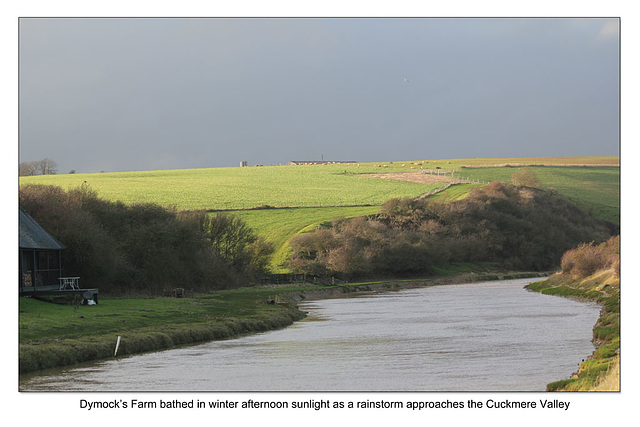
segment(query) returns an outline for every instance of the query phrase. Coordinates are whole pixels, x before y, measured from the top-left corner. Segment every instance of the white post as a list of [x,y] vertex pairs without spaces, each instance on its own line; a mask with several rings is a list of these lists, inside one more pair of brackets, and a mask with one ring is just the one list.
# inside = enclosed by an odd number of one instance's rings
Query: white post
[[119,336],[118,335],[117,340],[114,353],[114,357],[116,356],[119,346],[121,340],[121,336]]

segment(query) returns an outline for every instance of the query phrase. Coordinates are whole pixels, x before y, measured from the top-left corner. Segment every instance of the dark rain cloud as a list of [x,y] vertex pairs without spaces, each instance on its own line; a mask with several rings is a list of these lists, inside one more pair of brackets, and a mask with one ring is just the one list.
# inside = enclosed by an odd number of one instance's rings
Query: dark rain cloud
[[235,166],[244,158],[251,164],[278,164],[293,159],[353,159],[363,161],[474,157],[588,155],[619,155],[619,21],[606,19],[264,19],[96,19],[20,19],[20,161],[55,158],[62,174],[71,169],[82,172]]

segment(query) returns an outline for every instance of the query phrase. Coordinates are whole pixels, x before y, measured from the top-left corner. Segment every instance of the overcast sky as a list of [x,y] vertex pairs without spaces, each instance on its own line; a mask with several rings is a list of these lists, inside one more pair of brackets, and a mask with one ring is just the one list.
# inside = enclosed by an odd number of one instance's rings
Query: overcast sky
[[237,166],[242,159],[252,164],[278,164],[293,160],[341,160],[370,161],[484,157],[619,155],[619,27],[617,19],[466,19],[462,18],[254,19],[22,18],[19,23],[19,153],[21,162],[50,158],[58,163],[59,173],[140,170]]

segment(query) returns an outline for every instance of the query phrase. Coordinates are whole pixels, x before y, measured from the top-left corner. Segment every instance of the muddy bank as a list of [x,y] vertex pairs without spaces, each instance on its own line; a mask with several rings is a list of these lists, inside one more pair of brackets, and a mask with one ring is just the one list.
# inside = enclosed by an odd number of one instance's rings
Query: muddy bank
[[286,295],[296,301],[304,301],[330,298],[351,297],[362,295],[369,293],[376,293],[394,291],[431,286],[472,283],[497,280],[504,280],[524,278],[538,278],[550,276],[551,272],[514,272],[508,273],[475,274],[473,273],[449,277],[438,277],[430,279],[374,282],[351,285],[347,284],[317,289],[296,291]]

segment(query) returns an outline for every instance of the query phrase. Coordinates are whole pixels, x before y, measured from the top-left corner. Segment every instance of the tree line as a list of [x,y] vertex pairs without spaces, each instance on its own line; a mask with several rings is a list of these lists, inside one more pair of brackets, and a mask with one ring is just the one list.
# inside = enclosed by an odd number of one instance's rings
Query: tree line
[[22,186],[19,191],[20,206],[67,248],[62,252],[62,263],[65,275],[80,276],[83,287],[99,287],[102,294],[138,294],[153,295],[178,287],[203,291],[239,287],[255,280],[264,274],[273,246],[256,235],[254,231],[238,218],[228,214],[211,215],[204,211],[180,212],[153,204],[140,204],[128,206],[120,202],[111,202],[100,199],[94,190],[86,185],[67,191],[55,186],[35,185]]
[[58,167],[56,161],[46,158],[41,160],[28,162],[21,162],[19,165],[19,176],[47,175],[56,174]]
[[445,203],[439,203],[424,199],[393,199],[384,204],[379,215],[334,221],[331,226],[298,236],[291,241],[292,253],[287,265],[295,272],[319,275],[332,275],[345,278],[424,275],[436,272],[438,268],[457,262],[491,262],[508,269],[541,271],[557,267],[564,252],[584,242],[602,242],[618,231],[614,225],[595,219],[564,198],[550,191],[498,182],[494,182],[473,190],[466,199]]

